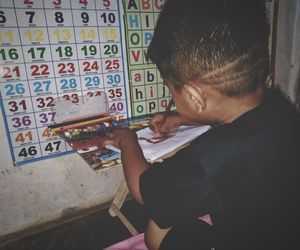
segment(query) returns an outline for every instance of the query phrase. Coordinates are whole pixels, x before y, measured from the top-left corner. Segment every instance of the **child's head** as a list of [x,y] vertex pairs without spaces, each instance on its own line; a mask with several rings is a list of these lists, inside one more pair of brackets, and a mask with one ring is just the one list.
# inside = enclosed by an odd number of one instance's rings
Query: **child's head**
[[158,67],[162,76],[168,79],[174,85],[180,87],[187,82],[196,80],[202,84],[211,86],[220,93],[227,96],[239,96],[253,92],[259,87],[263,86],[269,73],[268,48],[269,26],[266,20],[265,6],[263,1],[256,0],[168,0],[159,17],[154,35],[148,51],[148,56]]

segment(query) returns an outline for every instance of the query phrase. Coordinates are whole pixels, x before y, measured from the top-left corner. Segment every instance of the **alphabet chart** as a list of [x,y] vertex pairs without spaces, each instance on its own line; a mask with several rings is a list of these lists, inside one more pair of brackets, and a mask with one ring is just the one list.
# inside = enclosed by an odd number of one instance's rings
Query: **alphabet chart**
[[165,110],[171,95],[159,76],[157,68],[146,58],[146,51],[152,38],[156,21],[163,6],[164,0],[10,0],[0,0],[0,77],[1,108],[13,162],[15,166],[64,154],[74,152],[62,139],[48,130],[47,126],[53,124],[56,113],[53,108],[55,100],[65,99],[77,103],[85,96],[96,96],[106,92],[110,112],[125,117],[149,114]]
[[125,10],[126,32],[127,57],[128,61],[129,82],[131,99],[131,107],[132,115],[135,116],[148,114],[165,111],[170,99],[170,92],[163,82],[157,69],[147,58],[147,49],[152,39],[156,21],[163,6],[165,0],[125,0],[124,5]]

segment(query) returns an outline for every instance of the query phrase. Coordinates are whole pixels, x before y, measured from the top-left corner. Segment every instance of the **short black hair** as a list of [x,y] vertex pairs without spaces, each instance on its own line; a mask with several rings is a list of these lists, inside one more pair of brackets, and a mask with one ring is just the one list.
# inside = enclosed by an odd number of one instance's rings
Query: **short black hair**
[[174,85],[179,87],[188,81],[195,80],[200,80],[203,84],[211,86],[226,96],[238,96],[253,92],[259,87],[264,85],[269,74],[269,57],[268,53],[269,37],[269,24],[267,19],[265,3],[261,0],[168,0],[158,18],[153,38],[148,49],[148,58],[156,64],[162,76],[169,79]]

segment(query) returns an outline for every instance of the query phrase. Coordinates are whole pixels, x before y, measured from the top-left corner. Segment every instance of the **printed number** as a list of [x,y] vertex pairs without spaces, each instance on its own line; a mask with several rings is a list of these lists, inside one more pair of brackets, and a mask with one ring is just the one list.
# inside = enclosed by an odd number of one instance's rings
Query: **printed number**
[[58,151],[61,143],[61,141],[56,141],[54,142],[50,142],[46,145],[45,150],[46,151],[51,151],[49,152]]
[[7,40],[8,43],[12,43],[14,40],[14,36],[12,31],[9,30],[5,32],[0,32],[0,43],[3,43],[5,39],[6,40]]
[[83,41],[90,39],[88,40],[94,40],[96,38],[95,31],[94,29],[89,30],[83,29],[81,29],[79,33]]
[[79,102],[79,98],[78,94],[74,93],[75,94],[67,95],[68,94],[63,95],[63,98],[66,100],[68,100],[72,102],[73,103],[78,103]]
[[12,96],[18,94],[19,94],[19,95],[24,93],[25,91],[24,85],[21,83],[19,83],[15,85],[10,84],[6,85],[5,84],[5,89],[7,89],[6,96]]
[[72,36],[70,30],[68,29],[55,29],[53,33],[55,37],[58,41],[65,40],[63,41],[67,41],[71,40]]
[[117,54],[118,52],[118,46],[114,44],[115,45],[104,45],[104,54],[106,55]]
[[60,5],[61,5],[61,0],[56,0],[52,2],[54,3],[53,4],[57,6]]
[[77,88],[77,84],[76,79],[72,78],[71,79],[67,80],[69,79],[64,79],[60,80],[61,86],[61,88],[62,90],[73,89]]
[[6,23],[6,19],[5,14],[3,11],[0,11],[0,23]]
[[26,158],[28,156],[33,156],[37,154],[36,146],[31,146],[27,148],[27,151],[26,148],[22,148],[18,155],[20,157],[24,157]]
[[113,103],[110,107],[110,111],[116,112],[117,111],[122,111],[124,108],[124,104],[121,102],[117,103]]
[[[49,112],[47,113],[43,113],[39,114],[39,117],[42,118],[38,121],[43,124],[50,122],[48,121],[52,122],[54,121],[54,117],[56,113],[57,112]],[[50,120],[49,118],[50,116]]]
[[31,0],[24,0],[24,4],[27,5],[33,5],[33,1]]
[[11,101],[7,103],[9,104],[7,105],[12,106],[8,109],[12,112],[15,112],[19,110],[20,107],[21,109],[22,107],[23,111],[27,110],[26,101],[24,100],[20,101],[19,103],[15,101]]
[[93,76],[95,77],[85,77],[84,79],[86,88],[87,87],[91,87],[100,85],[100,78],[97,76]]
[[49,66],[46,64],[43,64],[39,65],[31,65],[30,67],[31,71],[32,69],[31,76],[45,76],[50,74],[51,73],[47,70],[49,70]]
[[44,41],[44,37],[43,30],[41,29],[35,29],[32,31],[33,30],[28,30],[24,33],[25,35],[28,39],[30,43],[35,42],[40,42]]
[[92,92],[87,92],[87,94],[86,95],[90,97],[97,96],[101,96],[101,91],[96,91]]
[[115,23],[116,19],[115,15],[114,13],[110,13],[104,12],[101,16],[103,20],[104,24],[105,23],[109,22],[110,24]]
[[86,0],[79,0],[79,3],[85,5],[85,7],[88,3],[88,1]]
[[42,133],[42,137],[46,137],[49,138],[54,136],[54,133],[51,132],[50,129],[46,128]]
[[29,116],[23,116],[22,118],[18,117],[11,118],[13,119],[11,120],[15,123],[12,125],[14,128],[18,128],[22,126],[29,126],[31,123],[31,121]]
[[121,76],[118,74],[114,74],[116,75],[107,75],[106,77],[107,79],[107,83],[109,84],[113,84],[111,85],[116,84],[117,84],[121,82]]
[[20,70],[18,66],[15,66],[15,67],[11,69],[10,67],[3,67],[3,71],[5,73],[1,76],[5,79],[12,78],[15,77],[13,76],[20,77]]
[[99,69],[98,63],[99,62],[95,61],[92,63],[88,61],[84,61],[86,62],[83,62],[83,71],[85,72],[89,72],[95,70],[93,71],[98,71]]
[[5,49],[1,49],[0,51],[0,55],[3,61],[6,61],[7,59],[16,60],[20,57],[19,56],[17,49],[11,48],[13,49],[9,49],[8,51],[5,51]]
[[33,18],[35,14],[35,12],[33,11],[26,11],[25,14],[29,16],[29,24],[32,24],[33,22]]
[[15,138],[15,142],[17,142],[24,143],[26,140],[31,141],[33,140],[32,132],[30,131],[29,131],[25,134],[25,136],[23,132],[20,132]]
[[73,55],[72,47],[68,46],[64,47],[59,47],[54,51],[58,52],[60,58],[61,57],[72,57]]
[[52,81],[48,80],[46,81],[37,81],[33,83],[34,87],[35,87],[34,89],[34,93],[42,92],[46,92],[50,90],[49,89],[51,82]]
[[102,29],[102,32],[106,40],[115,40],[117,37],[117,30],[113,28],[110,28],[106,29]]
[[109,98],[114,98],[121,97],[122,95],[122,90],[121,88],[118,88],[114,89],[110,89],[108,90],[109,94]]
[[46,49],[45,47],[32,47],[34,48],[30,48],[27,52],[29,55],[30,53],[31,58],[34,59],[44,59],[44,53]]
[[83,50],[84,56],[91,56],[91,55],[93,56],[97,54],[97,47],[93,45],[87,46],[86,45],[82,47],[81,50],[82,52]]
[[103,0],[103,6],[105,7],[109,7],[110,5],[110,0]]
[[50,96],[49,96],[45,98],[44,97],[40,97],[36,99],[36,102],[38,102],[37,107],[40,108],[44,108],[53,107],[55,106],[54,102],[54,98]]
[[59,69],[58,72],[60,74],[65,74],[70,73],[70,74],[75,72],[75,68],[74,63],[70,63],[64,64],[65,63],[60,63],[57,65]]
[[105,65],[106,65],[105,69],[108,70],[117,70],[121,67],[120,66],[119,60],[115,59],[116,60],[105,60]]
[[89,17],[88,13],[84,12],[81,13],[81,18],[83,23],[88,23],[89,21]]
[[61,12],[55,12],[55,20],[56,22],[61,24],[62,23],[64,22],[63,13]]

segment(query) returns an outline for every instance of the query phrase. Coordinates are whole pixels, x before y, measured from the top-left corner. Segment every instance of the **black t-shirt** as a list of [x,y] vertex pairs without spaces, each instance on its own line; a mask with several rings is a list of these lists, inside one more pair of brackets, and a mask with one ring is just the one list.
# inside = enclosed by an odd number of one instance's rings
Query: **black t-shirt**
[[142,174],[140,181],[140,187],[145,209],[151,218],[162,228],[174,227],[210,213],[216,238],[217,249],[270,249],[273,245],[286,247],[296,233],[299,220],[299,213],[300,153],[300,120],[299,115],[294,108],[277,90],[266,90],[266,96],[264,102],[258,107],[244,114],[230,124],[226,124],[212,129],[198,137],[190,146],[179,152],[173,157],[155,165]]

